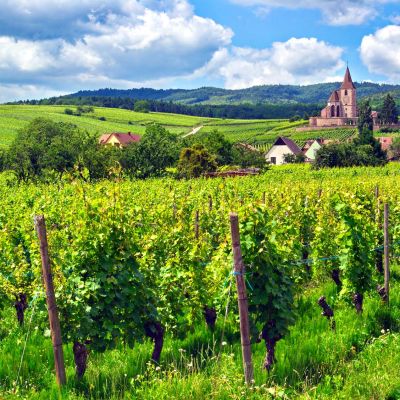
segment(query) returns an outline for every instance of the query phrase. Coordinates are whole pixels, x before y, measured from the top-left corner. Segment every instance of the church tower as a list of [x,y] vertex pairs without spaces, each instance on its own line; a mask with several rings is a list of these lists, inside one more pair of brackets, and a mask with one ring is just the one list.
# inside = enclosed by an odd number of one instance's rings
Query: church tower
[[351,77],[351,75],[348,66],[346,71],[342,85],[340,89],[341,111],[341,116],[345,118],[354,118],[358,117],[357,101],[356,94],[356,89]]

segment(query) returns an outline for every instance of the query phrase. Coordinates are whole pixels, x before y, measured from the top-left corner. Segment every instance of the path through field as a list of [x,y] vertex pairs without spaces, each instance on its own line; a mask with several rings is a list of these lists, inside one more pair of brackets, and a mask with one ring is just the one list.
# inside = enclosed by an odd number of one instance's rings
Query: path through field
[[203,125],[199,126],[195,128],[190,132],[184,135],[183,138],[193,135],[200,131],[203,127]]

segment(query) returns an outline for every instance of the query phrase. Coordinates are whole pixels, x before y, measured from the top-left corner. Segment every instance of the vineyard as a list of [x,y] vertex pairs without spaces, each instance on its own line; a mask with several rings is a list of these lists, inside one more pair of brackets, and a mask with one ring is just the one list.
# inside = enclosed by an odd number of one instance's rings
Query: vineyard
[[[396,397],[400,391],[398,368],[400,344],[400,270],[397,264],[400,252],[399,168],[394,164],[383,168],[359,168],[313,172],[306,166],[276,168],[262,176],[236,179],[177,181],[167,179],[142,181],[120,180],[117,169],[107,182],[89,184],[70,175],[53,185],[29,184],[16,186],[9,175],[1,175],[0,191],[3,202],[0,217],[0,301],[2,320],[0,328],[0,397],[5,398],[50,399],[60,396],[54,378],[54,364],[41,271],[41,250],[34,226],[34,215],[45,214],[50,259],[64,347],[67,382],[60,397],[71,399],[136,398],[144,399],[233,398],[308,398],[379,399]],[[255,383],[246,387],[243,380],[235,280],[229,219],[230,211],[238,214],[250,320]],[[388,203],[391,271],[390,294],[384,290],[384,205]]]
[[[71,123],[92,134],[99,136],[105,132],[132,132],[140,134],[144,134],[147,126],[154,123],[160,124],[171,132],[181,136],[189,133],[196,127],[202,127],[200,132],[212,132],[217,130],[225,135],[231,142],[244,142],[254,145],[263,150],[268,149],[278,136],[286,136],[291,138],[300,145],[304,144],[307,139],[323,138],[341,141],[347,140],[354,135],[355,129],[349,128],[327,129],[319,131],[312,130],[303,132],[297,132],[296,128],[308,125],[306,121],[289,122],[288,120],[237,120],[205,118],[163,113],[140,113],[127,110],[95,107],[93,112],[83,114],[79,116],[65,114],[64,110],[67,106],[0,105],[0,146],[9,146],[17,134],[18,130],[26,126],[29,122],[38,117],[48,118],[56,122]],[[73,111],[76,107],[70,107]]]

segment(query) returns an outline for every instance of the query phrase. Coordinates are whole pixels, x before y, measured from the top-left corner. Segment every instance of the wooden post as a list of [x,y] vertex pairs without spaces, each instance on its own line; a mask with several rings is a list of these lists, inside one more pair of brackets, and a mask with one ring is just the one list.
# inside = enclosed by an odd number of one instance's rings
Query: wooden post
[[389,304],[389,288],[390,290],[389,283],[390,277],[389,254],[389,249],[390,245],[389,236],[389,205],[385,202],[384,209],[384,284],[386,299],[387,304]]
[[211,212],[213,208],[213,202],[212,197],[213,196],[209,195],[209,211]]
[[380,186],[376,185],[374,193],[376,199],[380,198],[379,197],[379,187]]
[[265,191],[263,192],[262,201],[263,205],[266,205],[266,192]]
[[52,275],[48,250],[48,246],[46,228],[44,216],[40,215],[35,217],[34,220],[36,230],[40,243],[40,250],[42,265],[42,272],[46,293],[46,300],[48,311],[55,363],[56,379],[59,386],[66,385],[66,376],[64,363],[64,359],[61,335],[61,331],[56,302]]
[[230,214],[231,236],[234,262],[234,272],[236,280],[238,298],[238,302],[240,322],[240,328],[242,352],[245,381],[248,386],[253,382],[253,370],[250,337],[250,330],[248,312],[248,301],[246,292],[246,288],[244,276],[244,267],[241,250],[238,216],[235,212]]
[[177,213],[177,209],[175,201],[173,204],[173,215],[174,219],[176,219]]
[[195,235],[196,239],[199,239],[199,212],[197,209],[195,217]]

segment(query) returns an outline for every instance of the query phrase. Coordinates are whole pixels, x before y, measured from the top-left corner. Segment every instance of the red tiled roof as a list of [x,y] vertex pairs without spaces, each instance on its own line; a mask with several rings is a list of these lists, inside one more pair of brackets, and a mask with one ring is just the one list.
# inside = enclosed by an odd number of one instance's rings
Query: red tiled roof
[[141,138],[141,136],[136,134],[132,134],[131,132],[126,133],[112,132],[114,133],[103,134],[100,138],[98,143],[103,144],[107,143],[111,136],[115,136],[117,138],[121,145],[126,145],[135,142],[139,142]]
[[343,83],[342,84],[341,89],[355,89],[355,86],[352,80],[349,68],[347,67]]

